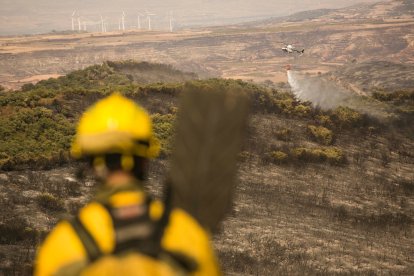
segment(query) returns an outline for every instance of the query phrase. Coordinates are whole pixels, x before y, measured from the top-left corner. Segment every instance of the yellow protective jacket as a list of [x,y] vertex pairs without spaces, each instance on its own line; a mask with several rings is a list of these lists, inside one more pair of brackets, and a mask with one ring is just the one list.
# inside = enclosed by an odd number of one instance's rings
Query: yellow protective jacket
[[[149,206],[146,213],[151,221],[157,222],[162,219],[164,210],[163,204],[159,201],[148,201],[146,194],[135,185],[134,188],[123,189],[101,193],[96,200],[81,209],[76,219],[77,225],[70,221],[61,221],[51,232],[40,247],[35,262],[35,276],[52,275],[165,275],[204,275],[212,276],[221,274],[206,231],[187,213],[181,209],[175,208],[170,211],[168,222],[161,233],[159,244],[161,249],[156,255],[143,253],[139,248],[146,248],[142,241],[132,244],[127,242],[122,251],[118,251],[120,240],[142,233],[145,237],[146,231],[145,223],[134,224],[125,226],[115,220],[113,215],[114,209],[120,216],[127,216],[142,211],[141,207]],[[92,258],[88,243],[95,241],[95,245],[100,253],[97,258]],[[86,229],[87,237],[78,228],[79,223]],[[137,245],[138,250],[133,246]]]

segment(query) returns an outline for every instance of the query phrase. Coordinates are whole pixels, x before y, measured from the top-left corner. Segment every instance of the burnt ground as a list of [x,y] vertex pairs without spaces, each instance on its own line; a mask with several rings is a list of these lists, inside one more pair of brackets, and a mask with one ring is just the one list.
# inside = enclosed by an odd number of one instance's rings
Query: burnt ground
[[414,66],[410,64],[379,61],[372,61],[363,63],[349,64],[327,74],[328,78],[332,79],[351,90],[356,90],[369,95],[372,91],[379,90],[388,93],[404,90],[408,90],[414,88]]
[[[273,275],[278,274],[301,275],[370,275],[383,274],[412,275],[414,271],[413,251],[414,245],[414,182],[414,142],[404,129],[371,129],[368,133],[352,130],[337,132],[334,145],[341,148],[346,154],[347,162],[339,166],[320,163],[298,163],[276,164],[264,157],[274,148],[317,145],[308,139],[305,127],[309,122],[305,120],[284,118],[275,114],[256,114],[252,116],[239,174],[240,182],[237,188],[233,210],[221,227],[221,231],[213,236],[214,245],[226,275]],[[73,164],[68,167],[46,171],[13,171],[0,173],[0,186],[2,214],[0,228],[2,235],[0,268],[4,275],[14,275],[29,274],[36,246],[59,219],[74,213],[90,198],[97,183],[91,178],[75,178],[81,174]],[[153,194],[159,195],[164,177],[167,160],[155,162],[151,168],[150,189]],[[276,132],[287,128],[291,131],[288,137],[278,138]],[[51,194],[54,199],[46,204],[39,198],[46,193]],[[11,230],[15,240],[7,240]]]

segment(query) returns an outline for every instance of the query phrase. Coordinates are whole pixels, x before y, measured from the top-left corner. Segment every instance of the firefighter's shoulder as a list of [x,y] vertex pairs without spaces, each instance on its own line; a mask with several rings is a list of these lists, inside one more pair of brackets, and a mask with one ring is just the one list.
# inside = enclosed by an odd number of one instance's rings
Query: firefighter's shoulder
[[178,252],[191,257],[197,262],[198,266],[195,275],[220,275],[218,262],[211,246],[211,238],[209,233],[190,215],[185,211],[179,208],[174,208],[171,213],[169,223],[166,228],[164,236],[162,240],[162,246],[166,249],[173,252]]

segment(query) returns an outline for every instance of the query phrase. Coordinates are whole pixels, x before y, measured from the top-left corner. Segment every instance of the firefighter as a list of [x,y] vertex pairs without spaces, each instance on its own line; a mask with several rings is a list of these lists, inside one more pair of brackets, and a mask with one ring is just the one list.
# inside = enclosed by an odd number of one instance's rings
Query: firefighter
[[156,157],[160,149],[159,143],[154,136],[150,116],[143,108],[118,93],[114,93],[98,102],[87,110],[80,119],[70,153],[76,158],[86,158],[102,183],[102,187],[93,200],[79,211],[78,215],[72,219],[59,222],[39,248],[35,263],[34,275],[207,275],[211,276],[220,275],[220,270],[209,239],[209,235],[192,216],[181,209],[170,207],[168,192],[163,202],[151,198],[144,190],[148,160]]

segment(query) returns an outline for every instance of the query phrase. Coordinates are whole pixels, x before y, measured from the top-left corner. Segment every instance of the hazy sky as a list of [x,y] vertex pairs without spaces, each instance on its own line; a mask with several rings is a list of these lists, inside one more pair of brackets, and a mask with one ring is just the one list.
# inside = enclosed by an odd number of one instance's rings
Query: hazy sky
[[[0,0],[0,35],[48,32],[52,30],[71,30],[71,16],[74,10],[78,11],[81,21],[86,23],[88,30],[99,29],[100,14],[106,18],[110,28],[118,28],[120,16],[124,10],[126,14],[125,21],[127,28],[137,27],[138,13],[148,11],[155,14],[151,20],[152,26],[157,29],[168,29],[168,12],[172,10],[175,26],[180,27],[202,25],[217,25],[285,15],[299,11],[323,8],[338,8],[362,2],[377,2],[373,0],[302,0],[294,1],[280,0],[274,1],[264,0],[160,0],[67,0]],[[147,20],[141,16],[140,20],[142,26],[146,26]]]

